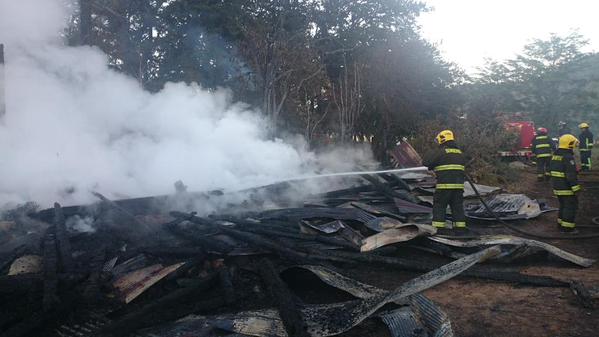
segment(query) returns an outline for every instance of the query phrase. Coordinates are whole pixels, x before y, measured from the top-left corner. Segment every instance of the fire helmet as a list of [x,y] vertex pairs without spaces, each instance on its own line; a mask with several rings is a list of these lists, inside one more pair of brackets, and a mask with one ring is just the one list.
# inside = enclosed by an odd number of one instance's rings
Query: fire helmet
[[436,140],[438,144],[442,144],[448,141],[453,141],[454,139],[454,135],[452,131],[450,130],[443,130],[436,136]]
[[572,150],[573,149],[579,145],[579,140],[574,136],[570,134],[565,134],[559,138],[559,148],[562,149],[568,149]]
[[589,124],[585,122],[584,122],[580,124],[579,127],[580,129],[589,128]]
[[543,127],[539,127],[537,130],[538,133],[542,135],[546,135],[548,132],[548,130],[547,129]]

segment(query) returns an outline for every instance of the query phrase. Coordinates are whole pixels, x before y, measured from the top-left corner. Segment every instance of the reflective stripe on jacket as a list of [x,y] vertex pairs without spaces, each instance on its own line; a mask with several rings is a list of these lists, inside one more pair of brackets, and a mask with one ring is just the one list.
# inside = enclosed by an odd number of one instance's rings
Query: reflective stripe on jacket
[[427,153],[424,157],[423,164],[436,173],[437,182],[436,189],[444,189],[463,190],[464,184],[465,159],[461,150],[457,148],[454,142],[450,141],[436,149]]
[[576,167],[572,150],[558,149],[555,155],[553,155],[550,165],[550,171],[554,193],[557,196],[571,196],[581,189],[580,185],[578,185]]
[[552,152],[551,143],[551,142],[550,138],[546,135],[538,135],[533,139],[532,144],[532,151],[536,156],[540,158],[545,157],[549,157]]

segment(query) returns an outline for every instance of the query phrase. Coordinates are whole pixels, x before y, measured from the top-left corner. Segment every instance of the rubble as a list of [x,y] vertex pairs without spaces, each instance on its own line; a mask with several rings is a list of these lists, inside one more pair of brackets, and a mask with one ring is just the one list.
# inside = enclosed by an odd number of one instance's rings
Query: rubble
[[[455,277],[473,278],[535,286],[571,288],[584,304],[592,303],[593,290],[587,290],[583,284],[549,277],[528,275],[498,262],[511,262],[542,250],[581,267],[588,267],[595,262],[542,242],[518,237],[491,235],[473,239],[443,238],[429,225],[431,209],[421,201],[429,192],[414,184],[431,181],[420,173],[362,176],[346,188],[303,197],[272,209],[249,208],[247,203],[229,204],[227,212],[199,215],[193,212],[193,205],[203,201],[218,202],[226,193],[198,194],[186,192],[177,195],[112,201],[97,193],[99,203],[92,205],[64,207],[58,206],[29,215],[30,221],[44,221],[40,236],[27,236],[26,244],[18,244],[19,221],[3,230],[13,233],[5,251],[0,251],[0,293],[5,298],[0,307],[0,336],[178,336],[184,334],[212,337],[217,329],[232,334],[256,336],[322,336],[345,335],[369,322],[377,321],[393,335],[453,336],[450,318],[421,292]],[[350,277],[352,269],[376,266],[398,269],[414,274],[410,281],[396,283],[394,291],[383,290]],[[534,202],[524,196],[502,194],[494,188],[487,188],[489,202],[503,216],[521,219],[528,218],[544,208],[522,212],[534,207]],[[303,299],[285,276],[299,270],[311,273],[321,282],[313,287],[322,296],[320,301],[310,302]],[[248,192],[253,204],[260,204],[259,196],[267,195],[274,200],[279,194],[286,195],[285,184],[265,188],[265,193]],[[75,219],[90,219],[93,230],[80,232],[77,226],[66,226]],[[476,206],[468,206],[470,218],[484,218]],[[330,293],[331,287],[340,293]]]
[[546,243],[534,240],[506,235],[498,235],[494,236],[482,236],[478,239],[460,240],[452,240],[440,237],[429,237],[430,240],[454,247],[482,247],[494,245],[501,245],[514,246],[516,249],[509,250],[497,257],[498,259],[502,258],[511,257],[515,254],[519,258],[533,254],[540,250],[545,251],[564,260],[583,267],[589,267],[595,263],[595,260],[581,257],[565,251]]
[[[546,203],[531,199],[525,195],[521,194],[497,194],[489,197],[485,200],[494,213],[498,215],[501,220],[523,220],[535,218],[541,214],[547,212],[556,211],[556,208],[549,207]],[[465,210],[468,217],[473,219],[488,220],[495,220],[494,216],[490,214],[481,202],[466,204]]]

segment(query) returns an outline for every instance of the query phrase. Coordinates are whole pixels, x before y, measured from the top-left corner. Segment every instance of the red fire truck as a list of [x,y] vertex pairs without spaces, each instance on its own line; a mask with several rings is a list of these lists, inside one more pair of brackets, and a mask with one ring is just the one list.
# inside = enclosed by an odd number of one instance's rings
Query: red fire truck
[[508,150],[500,151],[499,152],[500,157],[524,158],[530,158],[532,154],[531,148],[533,140],[535,136],[535,126],[533,121],[522,121],[518,122],[509,122],[505,123],[505,128],[516,136],[512,148]]

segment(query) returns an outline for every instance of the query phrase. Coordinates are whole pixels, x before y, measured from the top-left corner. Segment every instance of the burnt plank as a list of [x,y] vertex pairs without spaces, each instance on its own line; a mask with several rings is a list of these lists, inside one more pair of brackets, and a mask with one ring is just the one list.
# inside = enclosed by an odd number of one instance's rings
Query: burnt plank
[[139,329],[159,324],[163,322],[174,320],[195,312],[197,311],[212,310],[225,305],[225,300],[220,296],[213,298],[200,301],[194,301],[198,296],[213,286],[218,278],[218,273],[213,273],[207,277],[191,284],[187,287],[175,290],[160,298],[152,302],[145,305],[138,310],[127,314],[118,320],[109,324],[102,329],[102,336],[125,336]]
[[329,257],[316,253],[309,253],[282,245],[278,242],[269,238],[256,234],[243,231],[239,229],[233,229],[226,226],[220,226],[205,219],[195,216],[191,216],[187,214],[178,212],[171,212],[171,215],[178,217],[183,217],[192,222],[207,226],[220,229],[224,233],[238,240],[246,242],[255,247],[264,249],[274,253],[284,258],[297,263],[312,263],[323,260],[341,262],[345,262],[347,259],[340,257]]
[[[498,268],[482,265],[477,265],[461,273],[458,277],[464,277],[506,282],[532,286],[547,287],[570,287],[570,283],[545,276],[526,275],[514,270],[506,270],[503,268]],[[401,258],[378,255],[373,253],[369,254],[364,254],[351,252],[329,251],[327,256],[322,256],[322,258],[330,259],[334,262],[334,258],[343,258],[354,263],[365,263],[369,265],[391,266],[405,270],[420,272],[428,272],[441,266],[438,264],[420,260],[410,260]]]
[[266,249],[279,255],[289,260],[299,263],[305,263],[310,261],[310,257],[307,253],[300,251],[281,245],[277,242],[262,236],[229,228],[222,228],[223,232],[237,239],[247,242],[253,246]]
[[60,261],[62,267],[62,271],[68,274],[72,273],[74,268],[73,264],[70,241],[66,230],[65,219],[62,209],[61,205],[58,203],[54,203],[54,219],[53,223],[55,227],[56,233],[56,240]]
[[293,295],[285,284],[281,279],[278,273],[270,260],[266,259],[261,259],[259,272],[271,296],[274,300],[276,304],[284,326],[289,337],[309,337],[306,324],[304,321],[300,311],[299,300]]
[[10,327],[0,334],[0,337],[18,337],[25,336],[29,334],[33,331],[39,328],[45,321],[45,317],[44,313],[40,311],[36,311],[31,313],[27,318]]
[[201,259],[205,258],[206,254],[204,249],[200,247],[173,247],[150,246],[146,247],[142,247],[137,250],[142,253],[159,257],[186,258],[196,258]]
[[58,255],[56,249],[56,226],[52,225],[47,230],[43,242],[43,274],[44,278],[43,289],[43,311],[51,311],[58,302],[57,290],[58,282],[57,271]]
[[235,293],[233,285],[229,268],[225,266],[221,267],[218,272],[220,284],[223,289],[225,302],[227,304],[231,304],[235,302]]
[[32,292],[41,291],[43,288],[43,279],[40,275],[30,274],[23,274],[19,275],[8,275],[0,276],[0,294],[9,294],[23,292]]
[[97,197],[105,204],[123,216],[123,218],[128,220],[135,224],[138,229],[138,231],[133,231],[131,234],[137,235],[140,230],[145,231],[150,230],[146,223],[143,223],[140,221],[132,214],[127,210],[115,202],[109,199],[100,193],[98,192],[92,192],[93,195]]
[[320,242],[326,244],[338,246],[354,250],[359,250],[359,246],[350,243],[333,237],[329,237],[320,235],[312,235],[300,233],[292,233],[270,229],[264,229],[259,226],[252,227],[248,227],[244,226],[244,231],[246,231],[264,235],[273,238],[284,237],[301,240],[310,241],[315,241]]
[[86,300],[91,301],[100,298],[100,289],[101,277],[106,256],[106,250],[104,246],[101,246],[97,253],[93,257],[90,263],[90,274],[88,278],[84,284],[83,296]]
[[573,281],[569,284],[571,289],[576,296],[582,306],[587,309],[591,310],[595,309],[594,301],[589,290],[585,287],[583,283],[579,281]]
[[178,223],[170,223],[166,225],[166,229],[172,234],[188,242],[200,245],[205,250],[222,254],[225,254],[231,251],[234,247],[221,241],[212,239],[205,234],[199,231],[186,228],[182,228]]
[[418,203],[419,201],[416,197],[409,193],[404,191],[399,192],[393,189],[387,185],[381,182],[377,177],[365,174],[361,175],[361,177],[371,183],[375,188],[377,190],[391,200],[395,198],[401,199],[415,203]]

